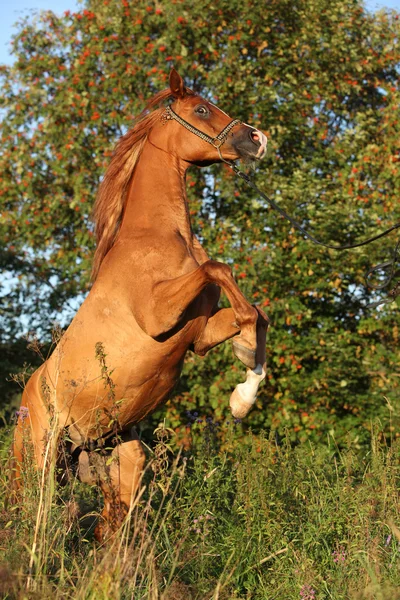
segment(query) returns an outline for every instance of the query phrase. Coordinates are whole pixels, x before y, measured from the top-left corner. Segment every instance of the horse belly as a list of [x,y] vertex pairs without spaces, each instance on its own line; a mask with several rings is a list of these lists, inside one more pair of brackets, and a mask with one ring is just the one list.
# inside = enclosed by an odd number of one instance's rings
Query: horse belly
[[160,343],[150,338],[151,342],[138,352],[132,353],[132,361],[128,361],[119,381],[122,395],[125,400],[121,405],[120,417],[124,424],[135,423],[141,420],[156,409],[159,405],[167,401],[180,377],[186,353],[197,334],[205,325],[207,321],[206,317],[202,316],[192,319],[183,326],[181,330],[167,340]]
[[42,376],[55,392],[54,399],[61,423],[65,425],[76,423],[83,434],[92,436],[99,427],[106,428],[110,420],[110,413],[116,415],[122,427],[139,421],[168,399],[180,376],[186,351],[205,326],[215,300],[211,286],[191,305],[184,320],[176,331],[162,340],[155,340],[144,333],[129,310],[120,304],[108,302],[94,303],[88,298],[78,313],[48,362]]
[[[76,423],[83,435],[92,437],[99,428],[107,428],[110,421],[110,414],[115,415],[122,427],[138,422],[169,398],[180,376],[185,354],[201,324],[199,320],[194,319],[168,340],[159,342],[146,335],[139,327],[126,322],[124,327],[115,323],[103,328],[101,323],[90,331],[81,332],[79,328],[68,331],[46,366],[43,376],[46,381],[55,391],[54,397],[57,411],[60,416],[60,422],[64,425]],[[96,358],[96,345],[99,341],[101,345]]]
[[126,388],[126,393],[119,412],[119,419],[122,427],[139,422],[156,409],[160,405],[168,400],[180,376],[183,364],[183,359],[176,364],[164,364],[163,368],[149,378],[143,385]]

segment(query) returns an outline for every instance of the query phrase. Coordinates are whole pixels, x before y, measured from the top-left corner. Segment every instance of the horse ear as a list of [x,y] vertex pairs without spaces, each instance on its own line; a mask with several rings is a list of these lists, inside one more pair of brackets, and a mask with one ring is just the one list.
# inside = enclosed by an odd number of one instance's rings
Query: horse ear
[[172,95],[176,98],[183,98],[186,94],[187,91],[182,78],[174,68],[172,68],[169,78],[169,83]]

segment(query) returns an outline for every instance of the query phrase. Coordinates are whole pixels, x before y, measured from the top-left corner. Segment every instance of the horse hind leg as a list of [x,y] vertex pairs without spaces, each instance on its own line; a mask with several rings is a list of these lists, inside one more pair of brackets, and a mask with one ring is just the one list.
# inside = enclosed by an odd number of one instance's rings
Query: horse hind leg
[[14,504],[18,503],[22,484],[22,474],[24,458],[24,438],[26,438],[26,433],[27,429],[24,425],[21,417],[18,417],[17,425],[14,431],[14,436],[11,448],[9,464],[10,469],[9,471],[10,475],[9,488],[7,498],[7,502]]
[[[24,470],[30,460],[40,470],[45,467],[45,461],[47,445],[57,439],[58,431],[57,426],[51,423],[51,416],[41,397],[40,384],[41,368],[34,373],[28,382],[23,393],[20,407],[17,413],[18,419],[15,427],[10,459],[11,473],[10,491],[13,501],[18,501],[19,493],[24,484],[23,479]],[[54,435],[50,436],[51,429],[55,427]],[[52,443],[52,449],[56,449],[56,444]],[[53,458],[48,451],[48,458]]]
[[121,526],[130,508],[138,493],[145,462],[145,454],[140,441],[136,433],[131,432],[129,440],[118,444],[111,452],[104,455],[96,451],[88,452],[82,451],[79,457],[78,475],[81,481],[92,484],[96,483],[100,486],[104,499],[104,507],[94,533],[96,540],[101,543],[109,540]]

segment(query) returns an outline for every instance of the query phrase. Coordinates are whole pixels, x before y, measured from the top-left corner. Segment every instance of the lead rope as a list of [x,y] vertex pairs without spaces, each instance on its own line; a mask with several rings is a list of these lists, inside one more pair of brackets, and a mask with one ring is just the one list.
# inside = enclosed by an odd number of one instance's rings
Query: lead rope
[[[270,206],[278,212],[297,229],[316,244],[329,249],[340,251],[357,248],[368,244],[379,239],[400,228],[400,223],[397,223],[383,232],[358,243],[340,246],[333,245],[322,242],[309,233],[294,219],[289,215],[254,184],[247,174],[242,171],[234,164],[222,158],[220,153],[222,159],[234,172],[238,176],[250,187],[254,190],[264,199],[268,202]],[[396,265],[400,258],[400,239],[396,244],[393,254],[393,259],[374,266],[366,273],[365,277],[366,285],[372,289],[380,290],[386,287],[394,279]],[[384,304],[392,303],[400,293],[400,281],[397,281],[393,289],[388,292],[389,298],[367,305],[366,308],[372,308]],[[373,284],[370,280],[371,276],[378,271],[389,268],[389,273],[381,284]]]
[[[336,246],[322,242],[306,231],[294,218],[289,215],[254,184],[247,174],[240,170],[234,163],[223,158],[221,152],[221,147],[226,140],[231,129],[236,125],[242,122],[237,119],[232,121],[214,138],[196,128],[182,118],[173,110],[171,106],[167,106],[162,117],[162,121],[175,120],[192,133],[214,146],[217,150],[221,161],[229,166],[229,168],[249,186],[254,190],[274,209],[293,225],[293,226],[314,243],[326,248],[340,251],[357,248],[366,245],[383,237],[395,230],[400,228],[400,223],[397,223],[383,232],[358,243],[341,246]],[[365,277],[366,285],[372,289],[376,290],[380,290],[386,287],[394,279],[396,265],[400,258],[400,239],[395,246],[392,260],[381,263],[373,267],[366,273]],[[367,305],[366,308],[371,308],[376,307],[382,304],[387,304],[393,302],[400,293],[400,282],[399,280],[388,294],[389,298]],[[370,280],[371,276],[378,271],[386,268],[390,269],[389,273],[381,284],[373,284]]]

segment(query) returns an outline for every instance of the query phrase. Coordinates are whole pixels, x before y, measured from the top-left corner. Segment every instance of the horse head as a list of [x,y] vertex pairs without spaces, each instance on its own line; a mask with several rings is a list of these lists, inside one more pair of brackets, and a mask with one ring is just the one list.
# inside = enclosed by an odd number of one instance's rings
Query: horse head
[[[267,139],[264,133],[257,129],[236,119],[232,120],[227,114],[212,103],[186,87],[181,77],[176,70],[172,69],[169,80],[171,95],[174,101],[163,114],[160,125],[153,127],[150,138],[150,142],[186,162],[202,166],[222,161],[232,161],[240,159],[249,162],[258,161],[266,155]],[[167,122],[169,127],[164,126]]]

